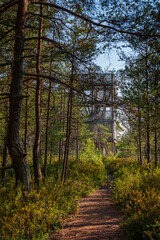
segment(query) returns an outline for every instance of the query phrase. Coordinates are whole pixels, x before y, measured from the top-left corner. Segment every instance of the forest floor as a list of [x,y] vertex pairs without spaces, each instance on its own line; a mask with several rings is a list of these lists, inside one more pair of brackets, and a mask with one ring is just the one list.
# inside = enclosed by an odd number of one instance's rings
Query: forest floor
[[[52,234],[50,240],[102,240],[100,239],[107,240],[127,240],[126,236],[120,226],[120,222],[122,222],[121,216],[116,207],[115,203],[111,201],[112,191],[109,183],[107,183],[102,187],[97,190],[98,191],[93,192],[90,196],[79,201],[78,208],[78,213],[73,216],[69,219],[64,222],[62,229],[59,230]],[[110,182],[114,181],[111,177]]]

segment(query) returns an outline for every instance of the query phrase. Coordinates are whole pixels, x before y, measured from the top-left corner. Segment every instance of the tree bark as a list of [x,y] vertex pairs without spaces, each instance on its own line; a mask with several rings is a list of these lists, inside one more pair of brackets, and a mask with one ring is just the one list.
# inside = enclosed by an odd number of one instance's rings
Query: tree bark
[[[63,157],[63,144],[62,139],[60,136],[59,143],[59,161],[61,161]],[[60,123],[63,124],[63,101],[62,90],[61,93],[61,108],[60,112],[61,110],[60,115]],[[62,130],[62,125],[61,128]]]
[[[71,87],[70,89],[68,98],[68,102],[67,117],[67,121],[66,136],[65,149],[64,153],[63,168],[61,178],[62,184],[65,180],[66,182],[67,177],[68,163],[69,147],[70,141],[71,127],[72,111],[72,105],[73,95],[73,91]],[[73,86],[73,77],[74,61],[73,59],[72,65],[72,69],[70,81],[70,85]]]
[[52,85],[50,80],[49,87],[48,97],[47,106],[47,115],[46,124],[45,139],[45,152],[44,167],[44,177],[46,177],[47,171],[47,163],[48,147],[48,133],[49,125],[50,109],[50,98]]
[[148,70],[148,47],[146,42],[146,121],[147,127],[146,125],[147,137],[147,160],[149,164],[151,161],[151,156],[150,141],[150,116],[149,101],[149,85]]
[[156,127],[155,129],[155,167],[159,166],[158,165],[158,132]]
[[7,139],[5,136],[4,140],[3,155],[2,170],[3,168],[2,173],[2,181],[4,187],[6,183],[6,169],[5,168],[7,167],[8,161],[8,150],[7,143]]
[[18,5],[15,36],[14,56],[14,60],[12,68],[12,78],[10,90],[9,112],[9,116],[7,140],[9,152],[15,172],[16,180],[17,185],[19,181],[29,192],[31,188],[30,170],[26,158],[26,154],[20,145],[19,139],[20,119],[22,104],[22,86],[23,78],[22,80],[23,72],[23,61],[24,39],[24,32],[28,2],[27,0],[19,0]]
[[[27,98],[26,96],[25,104],[25,125],[24,140],[24,149],[26,153],[27,151],[27,140],[28,126],[28,97]],[[27,80],[27,81],[26,95],[27,97],[29,93],[29,80]]]
[[[157,69],[155,71],[154,89],[155,91],[155,106],[154,121],[155,121],[154,128],[155,129],[154,132],[155,138],[154,136],[155,144],[155,167],[159,166],[158,165],[158,124],[159,120],[158,113],[159,103],[158,99],[159,93],[158,88],[159,88],[158,84],[159,80],[159,75]],[[156,63],[155,64],[156,66]]]
[[53,144],[51,140],[50,147],[50,166],[52,162],[53,149]]
[[7,140],[7,136],[8,132],[7,134],[8,118],[8,109],[9,105],[8,100],[7,98],[5,101],[5,114],[7,121],[6,119],[5,134],[3,146],[3,154],[2,169],[2,176],[1,174],[3,186],[5,186],[6,182],[7,173],[5,168],[7,167],[8,161],[8,151]]
[[76,158],[78,161],[79,157],[79,115],[77,112],[76,126]]
[[142,163],[142,134],[141,130],[142,132],[141,125],[141,115],[140,108],[138,105],[138,127],[139,133],[138,131],[139,139],[139,161],[142,166],[143,161]]
[[[41,155],[40,151],[41,147],[41,98],[42,82],[39,76],[37,76],[36,87],[36,99],[35,106],[36,124],[36,129],[34,146],[33,151],[33,160],[34,172],[35,180],[38,185],[41,180],[42,180],[42,176],[40,162]],[[39,74],[40,72],[40,66],[41,48],[41,40],[43,24],[43,19],[44,18],[40,17],[39,28],[39,34],[37,54],[36,69],[36,73]],[[40,8],[40,16],[42,16],[43,12],[43,8],[41,3]]]

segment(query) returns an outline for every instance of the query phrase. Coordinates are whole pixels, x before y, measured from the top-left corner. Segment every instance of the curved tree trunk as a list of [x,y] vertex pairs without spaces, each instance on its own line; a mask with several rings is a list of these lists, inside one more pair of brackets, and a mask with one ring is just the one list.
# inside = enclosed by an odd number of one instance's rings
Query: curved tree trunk
[[24,35],[25,21],[26,17],[25,16],[27,12],[28,2],[27,0],[19,0],[18,4],[18,8],[16,24],[15,38],[14,55],[14,60],[12,70],[12,78],[10,90],[10,97],[9,116],[7,140],[8,144],[9,153],[11,157],[14,170],[15,170],[16,182],[17,185],[19,181],[23,185],[29,192],[31,188],[31,182],[29,166],[26,160],[26,154],[20,145],[19,139],[20,119],[22,104],[22,92],[23,60],[22,56],[24,48]]

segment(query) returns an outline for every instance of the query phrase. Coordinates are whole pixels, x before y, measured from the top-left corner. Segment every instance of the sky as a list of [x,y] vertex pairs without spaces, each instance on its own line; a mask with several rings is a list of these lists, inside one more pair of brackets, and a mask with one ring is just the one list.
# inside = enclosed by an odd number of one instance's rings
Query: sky
[[133,56],[135,54],[131,48],[124,43],[126,42],[121,42],[117,43],[118,51],[117,49],[115,48],[111,48],[108,52],[106,49],[106,52],[102,54],[99,55],[94,62],[101,67],[103,71],[111,71],[115,70],[116,71],[125,67],[125,61],[120,60],[117,51],[120,53],[121,53],[121,49],[126,56]]
[[124,63],[124,61],[120,61],[118,55],[116,51],[116,49],[112,49],[111,51],[110,49],[110,53],[105,52],[107,53],[101,54],[99,55],[94,62],[98,65],[101,66],[102,70],[104,70],[111,71],[116,70],[116,71],[122,68],[124,68],[125,61]]

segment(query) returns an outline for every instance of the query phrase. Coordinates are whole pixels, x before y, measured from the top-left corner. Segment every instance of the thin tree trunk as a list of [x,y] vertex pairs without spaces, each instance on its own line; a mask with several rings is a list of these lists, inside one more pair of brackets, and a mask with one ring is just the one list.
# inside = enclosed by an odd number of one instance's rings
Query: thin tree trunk
[[60,162],[63,156],[63,150],[62,139],[60,137],[59,144],[59,160]]
[[77,115],[77,120],[76,124],[77,122],[76,127],[76,158],[78,161],[79,157],[79,124],[78,113]]
[[154,83],[155,97],[155,111],[154,115],[155,127],[154,125],[155,129],[155,133],[154,131],[155,135],[155,167],[159,166],[158,165],[158,121],[159,123],[158,113],[159,103],[158,98],[159,94],[158,87],[159,78],[157,77],[159,77],[157,73],[159,72],[155,71],[155,79]]
[[[65,131],[65,112],[67,109],[66,108],[66,103],[65,105],[66,101],[65,89],[64,91],[64,96],[63,100],[64,98],[63,103],[64,101],[63,108],[63,112],[62,116],[63,122],[63,134]],[[65,142],[63,137],[62,140],[62,151],[61,155],[62,153],[62,158],[63,158],[65,147]]]
[[146,120],[147,124],[146,128],[147,134],[147,160],[149,164],[151,161],[151,156],[150,141],[150,116],[149,112],[150,114],[149,103],[149,86],[148,71],[148,57],[147,42],[146,44],[146,89],[147,93],[145,94],[147,94],[146,99],[146,103],[147,107],[145,108],[147,109],[146,116],[147,114]]
[[[64,134],[65,130],[65,110],[66,112],[65,105],[65,100],[66,102],[65,94],[65,90],[64,90],[62,98],[62,130]],[[59,160],[62,161],[64,156],[64,150],[65,152],[64,147],[65,149],[64,140],[62,136],[61,143],[61,152],[59,152]],[[59,148],[60,150],[60,145]]]
[[[41,180],[42,180],[42,176],[40,162],[41,154],[40,149],[41,151],[41,98],[42,82],[39,76],[37,76],[36,89],[36,100],[35,105],[36,123],[36,130],[34,146],[33,151],[33,160],[34,172],[35,180],[38,185]],[[37,74],[41,73],[40,72],[40,64],[41,46],[41,40],[43,24],[43,19],[44,18],[40,17],[39,28],[39,36],[37,53],[36,70]],[[43,8],[41,3],[40,8],[40,16],[42,16],[43,12]]]
[[12,164],[15,171],[16,181],[17,185],[19,181],[29,192],[31,188],[31,182],[30,171],[29,166],[26,159],[26,154],[22,148],[21,148],[19,140],[20,118],[22,106],[22,94],[23,72],[23,62],[24,38],[24,32],[28,2],[27,0],[19,0],[18,4],[18,8],[16,24],[15,38],[14,55],[14,60],[12,68],[12,78],[10,90],[10,97],[9,116],[7,140],[9,152],[12,160]]
[[[24,149],[26,153],[27,151],[27,140],[28,126],[28,97],[27,98],[26,96],[25,105],[25,125],[24,140]],[[28,96],[29,92],[29,80],[27,80],[27,82],[26,95]]]
[[139,133],[138,131],[139,139],[139,161],[142,166],[142,134],[141,130],[142,132],[141,127],[141,115],[140,108],[138,105],[138,127]]
[[[60,162],[63,156],[63,150],[62,139],[60,136],[59,143],[59,160]],[[62,90],[61,92],[61,108],[60,112],[61,110],[60,115],[60,123],[62,124],[63,122],[63,101]],[[62,127],[61,125],[61,130],[62,128]]]
[[155,167],[159,166],[158,165],[158,132],[156,127],[155,129]]
[[47,115],[46,124],[45,139],[45,152],[44,167],[44,177],[46,177],[47,171],[47,163],[48,147],[48,133],[49,125],[50,109],[50,99],[52,84],[50,81],[49,86],[48,100],[47,103]]
[[[66,136],[65,149],[64,153],[63,168],[61,178],[62,184],[65,180],[66,182],[67,177],[68,163],[69,147],[70,140],[71,128],[72,111],[72,103],[73,95],[73,91],[74,90],[70,89],[68,100],[67,118],[67,121]],[[74,65],[73,67],[74,61],[73,59],[72,67],[72,71],[70,81],[70,86],[74,85],[73,84],[73,73]]]
[[50,151],[50,165],[52,163],[52,159],[53,151],[53,144],[51,140]]
[[[3,157],[2,168],[4,168],[4,170],[2,170],[2,176],[1,174],[3,186],[5,186],[6,182],[7,173],[5,168],[7,167],[8,161],[8,153],[7,138],[7,132],[8,120],[7,121],[6,120],[5,134],[3,148]],[[8,119],[8,110],[7,111],[8,107],[8,99],[6,99],[5,102],[6,111],[5,112],[6,118]]]
[[4,168],[4,170],[2,170],[2,182],[4,187],[6,183],[6,173],[7,175],[5,167],[6,169],[8,162],[8,150],[7,143],[7,139],[5,136],[4,140],[3,155],[3,156],[2,168]]
[[72,97],[73,91],[71,88],[70,90],[68,102],[67,118],[67,122],[66,137],[65,149],[64,156],[63,165],[63,169],[61,179],[62,182],[66,180],[67,176],[68,163],[69,147],[70,138],[71,128],[71,122],[72,106]]

